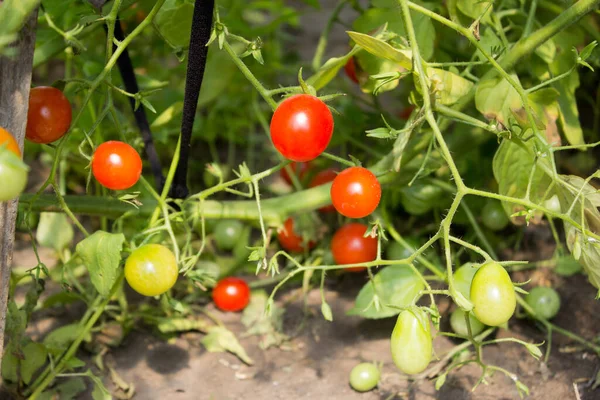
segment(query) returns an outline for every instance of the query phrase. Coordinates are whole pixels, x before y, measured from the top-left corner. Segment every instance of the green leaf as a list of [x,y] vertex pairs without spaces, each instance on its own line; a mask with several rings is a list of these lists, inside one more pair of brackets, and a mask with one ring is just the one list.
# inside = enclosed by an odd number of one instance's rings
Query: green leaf
[[579,53],[579,57],[584,61],[588,59],[598,45],[598,41],[594,41],[589,44]]
[[431,87],[435,94],[437,102],[444,105],[451,105],[457,102],[461,98],[469,93],[473,86],[472,82],[452,72],[441,69],[433,68],[428,68],[427,73],[431,83]]
[[64,381],[59,384],[53,389],[48,391],[43,392],[38,399],[41,400],[53,400],[57,399],[64,400],[72,400],[77,398],[77,396],[86,390],[86,385],[84,379],[81,377],[74,377]]
[[245,363],[252,366],[253,362],[239,342],[233,333],[224,327],[218,326],[214,326],[209,329],[208,333],[201,341],[202,343],[209,352],[223,352],[227,351],[232,353]]
[[38,243],[42,246],[52,248],[57,252],[61,252],[71,244],[74,236],[74,232],[71,224],[67,216],[61,213],[48,213],[45,212],[41,213],[36,236]]
[[65,325],[54,330],[49,334],[45,337],[43,342],[47,349],[54,354],[60,353],[63,351],[79,336],[83,329],[84,328],[77,323]]
[[153,20],[153,24],[158,33],[167,43],[171,47],[176,50],[186,49],[189,45],[190,36],[192,24],[192,16],[194,12],[194,7],[193,2],[178,0],[166,0]]
[[29,384],[36,371],[46,363],[47,351],[43,344],[34,342],[31,342],[23,347],[23,351],[24,359],[20,361],[21,377],[24,383]]
[[307,84],[315,88],[315,90],[319,90],[326,86],[330,81],[336,77],[340,69],[342,69],[348,61],[348,60],[360,49],[356,48],[346,55],[342,57],[335,57],[331,58],[324,63],[315,74],[305,80]]
[[249,305],[244,309],[241,321],[247,329],[247,334],[261,336],[260,347],[264,349],[274,346],[278,346],[289,338],[283,332],[283,316],[286,310],[273,303],[270,307],[270,311],[267,315],[265,311],[268,303],[268,296],[266,292],[262,290],[257,291],[253,291]]
[[558,258],[555,269],[556,273],[563,276],[571,276],[578,273],[582,271],[582,265],[570,255],[563,256]]
[[406,69],[412,69],[412,55],[410,50],[399,50],[382,40],[362,33],[349,31],[348,34],[356,44],[368,52],[378,57],[383,58],[396,63],[400,66]]
[[[495,33],[493,28],[489,27],[485,27],[481,36],[480,40],[480,44],[485,51],[493,57],[498,56],[497,52],[503,48],[503,44],[499,37]],[[487,59],[479,49],[476,49],[476,55],[477,59],[482,61]]]
[[121,259],[121,253],[125,239],[124,234],[112,234],[102,231],[97,231],[77,245],[76,250],[89,272],[92,283],[100,295],[107,298],[119,275],[119,267]]
[[[356,299],[354,308],[347,313],[350,315],[358,315],[364,318],[377,319],[389,317],[399,314],[401,310],[395,307],[408,307],[416,300],[415,296],[425,287],[419,276],[412,271],[408,266],[389,266],[384,268],[374,276],[373,282],[367,282],[360,291]],[[375,293],[374,285],[382,307],[378,311],[372,304]],[[387,306],[393,304],[394,308]]]
[[447,374],[442,374],[436,379],[435,384],[435,389],[439,391],[441,387],[445,384],[447,376]]
[[111,400],[113,399],[111,395],[109,390],[106,388],[101,379],[96,376],[90,370],[86,371],[86,375],[92,380],[94,384],[94,388],[92,392],[92,396],[93,400]]
[[457,5],[458,9],[465,15],[471,18],[476,19],[481,17],[481,22],[492,22],[490,17],[493,7],[489,5],[494,1],[476,0],[458,0]]
[[3,21],[0,25],[0,54],[2,53],[5,46],[17,39],[17,34],[26,21],[28,17],[35,8],[40,2],[40,0],[6,0],[0,4],[0,21]]
[[[509,127],[509,117],[512,117],[512,110],[520,110],[523,106],[520,97],[517,91],[512,87],[508,81],[501,77],[497,77],[480,81],[477,87],[475,98],[475,103],[477,110],[483,114],[489,120],[496,120],[501,123],[505,127]],[[512,75],[513,79],[518,80],[517,75]]]

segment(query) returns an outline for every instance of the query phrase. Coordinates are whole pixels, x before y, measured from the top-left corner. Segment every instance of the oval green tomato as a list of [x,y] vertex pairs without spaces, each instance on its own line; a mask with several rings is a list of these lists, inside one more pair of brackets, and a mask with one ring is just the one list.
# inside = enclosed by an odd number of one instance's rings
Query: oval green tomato
[[353,368],[350,374],[350,384],[353,389],[359,392],[364,392],[369,391],[375,388],[379,382],[380,376],[380,372],[376,365],[369,363],[360,363]]
[[482,210],[482,221],[485,226],[491,230],[498,231],[504,229],[510,222],[508,217],[500,201],[494,200],[489,200],[485,205]]
[[214,232],[214,236],[217,247],[222,250],[229,250],[233,249],[241,237],[243,229],[243,225],[240,221],[234,220],[221,220],[215,227]]
[[470,299],[470,290],[472,281],[474,276],[478,269],[473,267],[473,264],[467,263],[462,266],[456,270],[453,274],[454,286],[465,298]]
[[395,364],[401,371],[407,374],[416,374],[425,370],[430,362],[432,354],[432,340],[430,331],[429,320],[423,311],[419,310],[404,310],[399,315],[391,337],[391,347],[392,357]]
[[509,320],[515,311],[516,305],[516,297],[513,285],[509,275],[499,263],[491,262],[484,265],[478,269],[473,278],[470,291],[470,299],[474,307],[473,312],[479,321],[490,326],[498,326],[503,324]]
[[[466,322],[465,316],[465,312],[461,309],[457,309],[450,315],[450,324],[453,331],[457,334],[461,336],[468,337],[468,328]],[[469,314],[469,319],[471,330],[473,336],[477,335],[482,332],[485,327],[479,320],[470,313]]]
[[18,197],[22,193],[26,186],[28,169],[18,156],[4,147],[0,147],[0,202],[12,200]]
[[529,292],[525,298],[526,301],[538,317],[545,319],[550,319],[556,316],[561,306],[561,302],[559,294],[553,288],[547,287],[535,287]]
[[407,247],[400,243],[395,241],[391,242],[387,247],[386,251],[386,255],[387,259],[392,260],[398,260],[405,259],[411,256],[419,247],[414,239],[410,238],[405,238],[405,240],[409,246]]

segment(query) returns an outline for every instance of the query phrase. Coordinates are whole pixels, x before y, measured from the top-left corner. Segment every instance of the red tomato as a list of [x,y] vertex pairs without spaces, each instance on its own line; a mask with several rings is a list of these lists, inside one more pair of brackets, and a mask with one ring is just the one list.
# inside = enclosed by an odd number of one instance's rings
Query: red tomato
[[[331,182],[335,179],[337,175],[337,171],[333,169],[328,169],[321,171],[317,174],[314,177],[310,182],[309,187],[311,188],[325,184]],[[335,207],[333,205],[329,205],[323,207],[318,210],[324,212],[331,212],[335,211]]]
[[413,105],[409,105],[409,106],[400,111],[398,114],[399,117],[404,120],[408,120],[410,116],[415,108]]
[[[333,257],[336,263],[341,265],[346,264],[354,264],[373,261],[377,256],[377,239],[370,237],[363,237],[368,228],[366,225],[358,223],[350,223],[337,230],[332,239],[330,246]],[[365,267],[352,267],[346,269],[350,271],[357,272],[366,269]]]
[[0,127],[0,146],[1,146],[5,145],[7,150],[11,151],[12,152],[20,158],[21,156],[21,152],[19,148],[18,144],[13,136],[7,131],[4,128]]
[[[299,163],[293,162],[288,165],[293,171],[300,182],[305,177],[308,172],[310,168],[310,163]],[[290,185],[292,185],[292,180],[286,168],[280,169],[280,176]]]
[[331,189],[331,196],[334,207],[341,214],[350,218],[362,218],[367,216],[373,212],[377,207],[381,198],[381,188],[379,182],[373,173],[367,169],[362,167],[350,167],[338,174],[334,180]]
[[[294,252],[299,253],[305,251],[305,243],[303,243],[303,237],[295,232],[294,227],[294,221],[290,216],[284,223],[283,228],[278,231],[278,240],[281,246],[286,250],[290,252]],[[307,244],[309,249],[314,247],[316,243],[310,239]]]
[[247,283],[241,279],[233,277],[221,279],[214,288],[212,294],[213,300],[217,308],[221,309],[223,311],[241,311],[247,306],[250,300],[250,289]]
[[349,79],[358,84],[359,82],[356,72],[356,63],[354,57],[351,57],[347,62],[344,67],[345,72]]
[[271,120],[270,130],[272,142],[277,149],[285,158],[299,162],[309,161],[320,155],[327,147],[333,134],[334,122],[331,112],[325,103],[316,97],[305,94],[298,94],[284,100],[276,109]]
[[35,143],[47,144],[56,141],[66,134],[71,124],[72,116],[71,106],[68,100],[60,90],[53,87],[34,87],[30,92],[26,134],[26,138]]
[[142,173],[142,161],[139,155],[135,149],[126,143],[118,141],[109,141],[100,145],[94,153],[92,161],[92,172],[97,181],[108,189],[117,190],[123,190],[128,189],[137,183]]

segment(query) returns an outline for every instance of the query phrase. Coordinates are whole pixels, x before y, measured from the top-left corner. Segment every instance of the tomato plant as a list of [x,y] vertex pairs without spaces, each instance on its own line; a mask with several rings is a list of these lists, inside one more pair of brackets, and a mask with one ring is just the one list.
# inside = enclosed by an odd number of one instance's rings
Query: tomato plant
[[391,337],[391,351],[393,360],[398,369],[404,373],[411,375],[420,373],[426,369],[430,362],[432,354],[432,340],[430,331],[429,320],[423,311],[417,309],[403,310],[399,315]]
[[163,294],[173,287],[177,280],[178,274],[177,262],[175,256],[171,250],[164,246],[156,244],[149,244],[141,247],[133,251],[127,259],[125,265],[125,277],[129,285],[137,292],[145,296],[157,296]]
[[483,323],[490,326],[497,326],[506,323],[514,313],[516,306],[516,296],[514,290],[513,284],[506,270],[499,263],[491,262],[480,267],[475,274],[471,283],[470,293],[470,297],[474,307],[473,312],[477,319]]
[[223,311],[228,311],[235,312],[243,310],[248,304],[250,300],[250,289],[247,283],[241,279],[233,277],[228,277],[219,281],[212,291],[212,297],[216,307]]
[[93,175],[99,183],[111,190],[125,190],[130,188],[138,182],[142,172],[142,162],[140,157],[136,150],[126,143],[117,141],[109,141],[98,146],[94,153],[91,166]]
[[69,129],[71,124],[72,116],[71,104],[61,91],[53,87],[49,87],[40,86],[31,89],[30,93],[27,123],[26,138],[34,143],[49,144],[63,137]]
[[215,242],[218,248],[222,250],[229,250],[233,249],[241,238],[242,237],[243,225],[240,221],[234,220],[222,220],[217,223],[214,228],[214,234]]
[[[335,262],[342,265],[347,264],[355,264],[373,261],[377,256],[377,240],[369,236],[365,237],[368,227],[359,223],[351,223],[345,225],[336,231],[332,238],[330,246]],[[347,271],[358,272],[364,270],[364,267],[348,267]]]
[[[336,170],[332,169],[326,169],[317,173],[310,182],[309,185],[310,188],[316,187],[333,181],[338,174]],[[334,205],[329,205],[324,207],[319,208],[319,211],[327,213],[336,211]]]
[[294,219],[290,217],[285,222],[282,228],[278,232],[277,237],[280,244],[284,249],[290,252],[294,252],[298,253],[302,252],[306,249],[310,249],[316,245],[316,242],[313,240],[304,240],[304,238],[295,231],[294,224],[295,226]]
[[560,297],[556,290],[550,287],[536,287],[531,289],[525,298],[525,300],[535,313],[535,315],[544,319],[552,319],[557,315],[560,309],[561,303]]
[[381,187],[375,175],[367,169],[362,167],[350,167],[338,174],[335,178],[331,187],[331,197],[333,205],[338,212],[343,215],[350,218],[362,218],[371,214],[378,207],[381,197]]
[[374,389],[377,385],[380,379],[380,372],[379,368],[375,365],[371,363],[360,363],[351,370],[349,379],[351,387],[355,390],[359,392],[366,392]]
[[18,144],[12,134],[5,130],[4,128],[0,127],[0,147],[5,146],[6,149],[12,152],[19,157],[21,157],[21,152],[19,148]]
[[278,106],[273,115],[270,126],[270,132],[272,141],[277,150],[286,158],[298,162],[310,161],[320,155],[327,147],[333,134],[334,122],[331,112],[324,102],[313,96],[305,94],[300,94],[287,98]]

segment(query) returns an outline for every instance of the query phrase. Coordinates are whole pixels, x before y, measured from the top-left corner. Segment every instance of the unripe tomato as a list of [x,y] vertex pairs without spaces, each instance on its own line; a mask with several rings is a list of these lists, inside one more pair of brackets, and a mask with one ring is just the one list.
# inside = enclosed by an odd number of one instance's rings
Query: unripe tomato
[[[459,308],[458,308],[450,315],[450,325],[453,331],[457,334],[466,337],[468,336],[468,329],[465,318],[465,311]],[[481,322],[470,313],[468,314],[472,333],[473,337],[477,335],[483,331],[485,327]]]
[[482,210],[482,221],[485,226],[491,230],[498,231],[504,229],[509,223],[509,219],[500,201],[495,200],[491,200],[487,202]]
[[409,105],[398,113],[398,115],[401,119],[406,120],[408,120],[410,117],[415,108],[413,105]]
[[[290,162],[289,166],[292,170],[300,182],[301,182],[308,172],[310,167],[310,163],[302,163]],[[280,169],[280,175],[288,185],[292,185],[292,180],[286,168]]]
[[498,326],[503,324],[509,320],[515,311],[516,305],[516,297],[513,285],[509,275],[499,263],[491,262],[480,267],[474,275],[470,291],[470,299],[474,306],[473,312],[477,319],[486,325],[493,326]]
[[381,187],[378,180],[372,172],[365,168],[361,167],[351,167],[346,169],[336,176],[331,187],[331,194],[332,202],[336,210],[341,214],[350,218],[362,218],[371,214],[377,207],[381,198]]
[[7,131],[4,128],[0,127],[0,147],[6,146],[6,149],[12,152],[20,158],[21,158],[21,152],[19,148],[18,144],[13,136]]
[[26,138],[34,143],[49,144],[63,137],[70,128],[72,117],[72,113],[71,106],[68,100],[60,90],[53,87],[45,87],[41,86],[32,88],[30,92],[26,134]]
[[[337,177],[337,172],[333,169],[326,169],[321,171],[314,176],[309,185],[310,188],[316,187],[333,181]],[[319,208],[319,211],[324,212],[331,212],[335,211],[335,207],[333,205],[330,205]]]
[[5,148],[0,147],[0,202],[13,200],[21,194],[25,188],[27,183],[28,168],[22,161],[19,156]]
[[551,197],[543,203],[544,207],[556,213],[561,213],[561,206],[560,201],[557,195],[554,195]]
[[142,172],[142,161],[139,155],[135,149],[126,143],[118,141],[108,141],[100,145],[94,153],[91,166],[93,175],[99,183],[111,190],[125,190],[130,188],[138,182]]
[[212,294],[213,300],[217,308],[221,309],[223,311],[230,311],[234,312],[243,310],[248,304],[250,300],[250,289],[247,283],[243,279],[232,277],[221,279],[214,288]]
[[534,311],[537,316],[546,319],[552,319],[557,315],[561,305],[560,297],[557,291],[550,287],[535,287],[529,291],[525,299],[528,304]]
[[284,223],[283,228],[278,231],[278,240],[281,246],[286,250],[290,252],[294,252],[299,253],[303,252],[307,245],[309,249],[314,247],[316,244],[313,240],[309,240],[308,243],[305,243],[302,235],[298,235],[294,229],[294,219],[290,217]]
[[366,392],[371,390],[375,388],[379,382],[380,376],[380,372],[377,366],[371,363],[360,363],[354,367],[351,371],[349,380],[351,387],[355,390],[359,392]]
[[174,286],[178,276],[178,270],[175,255],[167,247],[157,244],[149,244],[141,247],[132,252],[126,261],[125,266],[125,277],[130,286],[139,293],[146,296],[157,296],[164,293]]
[[399,315],[391,337],[391,349],[393,361],[400,371],[410,375],[419,373],[425,370],[430,362],[432,354],[432,341],[428,317],[420,310],[404,310]]
[[344,67],[345,72],[349,79],[355,83],[359,84],[359,81],[356,72],[356,62],[354,58],[355,57],[350,57]]
[[[373,261],[377,256],[377,239],[370,237],[363,237],[368,228],[366,225],[358,223],[350,223],[337,230],[332,239],[330,246],[335,262],[340,265],[349,264],[355,264]],[[366,267],[352,267],[347,269],[348,271],[357,272],[364,270]]]
[[293,161],[302,162],[310,161],[320,155],[327,147],[333,134],[334,122],[331,112],[325,103],[316,97],[305,94],[298,94],[288,98],[279,104],[273,115],[270,126],[271,139],[278,151],[286,158]]
[[241,238],[243,229],[243,225],[240,221],[236,220],[220,220],[216,225],[214,231],[214,236],[217,247],[221,250],[225,251],[233,249]]
[[453,277],[454,285],[455,289],[461,293],[465,298],[470,300],[470,296],[471,284],[474,276],[478,269],[477,268],[473,268],[472,264],[469,263],[464,265],[459,268],[453,273]]
[[405,239],[409,246],[408,248],[402,244],[398,242],[394,241],[389,244],[386,250],[386,258],[389,260],[398,260],[405,259],[411,256],[417,250],[419,246],[412,238],[407,238],[409,239]]

